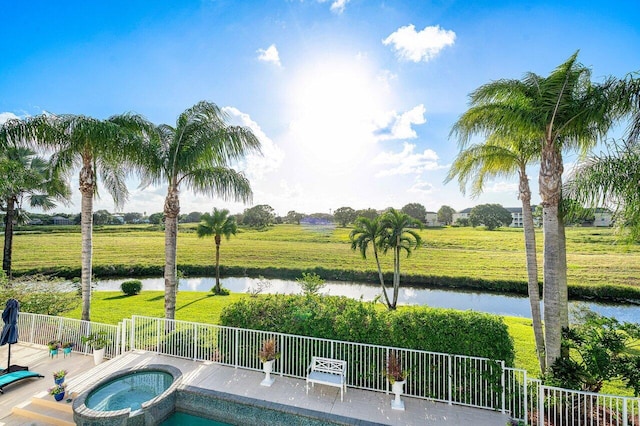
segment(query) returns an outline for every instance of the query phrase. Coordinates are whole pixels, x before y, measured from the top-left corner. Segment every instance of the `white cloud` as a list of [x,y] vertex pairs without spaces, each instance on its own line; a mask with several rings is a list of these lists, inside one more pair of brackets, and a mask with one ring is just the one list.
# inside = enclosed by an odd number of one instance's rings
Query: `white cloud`
[[502,181],[500,182],[495,182],[492,186],[484,188],[484,192],[489,193],[505,193],[503,192],[515,193],[519,190],[519,186],[517,182],[512,182]]
[[380,177],[399,175],[418,174],[427,171],[442,169],[447,167],[438,164],[438,156],[432,149],[426,149],[421,153],[413,153],[417,145],[411,144],[405,142],[402,151],[398,153],[388,152],[384,152],[378,155],[373,161],[374,164],[384,166],[390,166],[390,167],[380,171],[375,176]]
[[278,51],[275,44],[271,44],[267,49],[257,49],[258,56],[258,60],[272,63],[280,67],[282,66],[280,60]]
[[[331,3],[330,10],[333,12],[337,14],[341,14],[345,9],[346,5],[351,0],[335,0]],[[319,3],[324,3],[328,0],[318,0]]]
[[411,193],[417,193],[423,195],[427,194],[431,194],[433,191],[433,186],[431,183],[423,181],[420,177],[417,177],[414,183],[407,191]]
[[392,44],[396,52],[400,59],[412,61],[416,63],[422,61],[427,62],[436,57],[441,50],[446,47],[454,44],[456,34],[452,31],[443,29],[438,26],[427,26],[422,31],[416,32],[414,25],[412,24],[400,28],[383,40],[384,45]]
[[267,173],[277,170],[282,164],[284,157],[283,151],[263,132],[261,128],[248,114],[244,113],[233,107],[224,107],[223,110],[230,118],[232,123],[238,122],[241,125],[249,128],[259,140],[261,144],[262,155],[254,154],[248,154],[240,164],[241,169],[246,173],[250,180],[259,180]]
[[383,118],[377,124],[377,129],[375,133],[379,140],[408,139],[413,139],[417,137],[417,133],[411,126],[415,124],[423,124],[427,122],[424,116],[426,110],[423,104],[421,104],[400,115],[393,111]]
[[11,119],[16,119],[20,118],[16,115],[10,112],[3,112],[1,113],[0,114],[0,124],[2,124]]

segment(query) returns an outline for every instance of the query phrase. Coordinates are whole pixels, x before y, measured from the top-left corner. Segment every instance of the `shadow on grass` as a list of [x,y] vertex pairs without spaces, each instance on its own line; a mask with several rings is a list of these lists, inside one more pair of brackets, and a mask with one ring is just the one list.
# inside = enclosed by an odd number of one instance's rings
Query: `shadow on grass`
[[121,295],[113,296],[104,298],[103,300],[121,300],[132,296],[128,296],[123,294]]
[[149,299],[147,299],[147,301],[151,301],[151,302],[160,300],[164,300],[164,295],[158,295],[160,296],[153,297]]
[[204,296],[194,300],[186,304],[179,307],[176,307],[176,311],[182,310],[182,309],[186,308],[191,305],[201,301],[205,299],[216,296],[212,294],[208,294]]

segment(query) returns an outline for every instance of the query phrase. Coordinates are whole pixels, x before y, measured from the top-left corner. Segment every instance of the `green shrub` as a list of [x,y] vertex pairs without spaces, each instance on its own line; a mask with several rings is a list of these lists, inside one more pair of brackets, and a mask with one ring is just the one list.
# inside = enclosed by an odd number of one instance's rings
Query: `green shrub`
[[41,275],[24,276],[12,281],[10,286],[0,287],[0,300],[5,301],[10,298],[14,298],[18,300],[20,304],[20,310],[26,312],[56,316],[75,309],[81,301],[76,292],[69,291],[69,286],[60,280]]
[[129,281],[124,281],[121,285],[121,289],[124,294],[128,296],[136,295],[139,294],[142,289],[142,282],[139,280],[127,280]]
[[215,295],[222,296],[226,296],[230,295],[230,290],[221,286],[219,290],[215,287],[217,286],[215,286],[211,288],[211,292]]
[[398,311],[378,311],[373,303],[358,301],[344,297],[326,296],[322,297],[314,296],[270,295],[262,298],[247,298],[226,307],[220,315],[221,325],[339,340],[482,357],[505,361],[508,366],[512,366],[514,361],[514,348],[506,326],[500,317],[487,314],[424,307],[403,309]]

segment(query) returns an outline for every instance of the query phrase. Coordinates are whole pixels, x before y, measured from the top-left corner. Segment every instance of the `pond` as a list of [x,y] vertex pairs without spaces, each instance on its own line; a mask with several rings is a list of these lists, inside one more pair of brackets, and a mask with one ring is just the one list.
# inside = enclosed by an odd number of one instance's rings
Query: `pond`
[[[472,310],[507,316],[531,317],[528,298],[518,296],[476,292],[409,287],[401,285],[398,300],[399,304],[416,305],[423,305],[461,310]],[[363,283],[328,281],[320,293],[370,301],[380,294],[380,286]],[[570,307],[585,306],[602,315],[616,318],[620,321],[638,322],[640,318],[640,306],[632,305],[614,305],[589,302],[570,302]],[[221,280],[222,286],[236,293],[245,293],[259,284],[260,279],[244,277],[226,277]],[[302,291],[295,280],[263,279],[269,283],[268,287],[262,293],[296,294]],[[180,278],[179,289],[186,291],[196,291],[209,292],[215,283],[215,278]],[[121,283],[127,279],[117,279],[115,280],[101,280],[96,282],[96,291],[119,291]],[[164,290],[164,278],[146,278],[141,280],[143,284],[143,290]]]

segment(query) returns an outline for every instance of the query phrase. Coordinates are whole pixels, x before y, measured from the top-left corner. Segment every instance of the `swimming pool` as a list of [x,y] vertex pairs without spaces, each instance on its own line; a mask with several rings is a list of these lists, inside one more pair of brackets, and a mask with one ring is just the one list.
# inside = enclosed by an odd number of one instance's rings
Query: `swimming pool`
[[86,399],[85,404],[88,408],[98,411],[115,411],[129,408],[133,411],[141,409],[143,403],[148,401],[160,395],[170,387],[174,380],[173,376],[165,371],[157,370],[144,370],[140,371],[135,371],[111,380],[90,392]]
[[125,425],[151,425],[158,424],[175,410],[176,393],[182,374],[180,370],[172,366],[155,364],[139,368],[125,369],[109,376],[76,398],[73,403],[74,420],[77,425],[89,425],[93,426],[118,424]]

